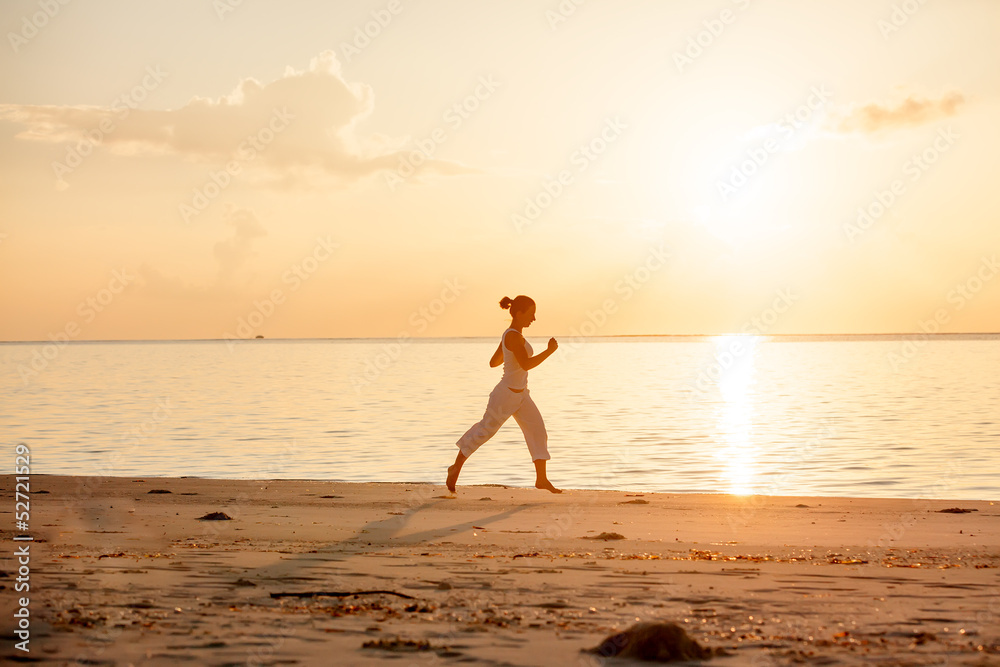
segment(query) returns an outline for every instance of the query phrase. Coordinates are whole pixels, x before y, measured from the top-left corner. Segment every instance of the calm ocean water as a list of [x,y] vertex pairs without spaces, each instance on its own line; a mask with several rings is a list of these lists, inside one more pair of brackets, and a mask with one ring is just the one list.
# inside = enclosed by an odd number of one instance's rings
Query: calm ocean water
[[[531,373],[529,386],[549,430],[549,476],[557,486],[655,491],[964,499],[1000,499],[1000,335],[942,337],[924,341],[901,337],[767,339],[747,337],[562,340],[559,352]],[[495,339],[436,339],[398,346],[391,340],[260,340],[231,345],[221,341],[72,343],[62,348],[35,343],[0,344],[3,404],[0,428],[10,453],[19,441],[31,446],[33,473],[443,482],[458,437],[481,416],[501,370],[488,367]],[[512,420],[465,465],[460,483],[533,484],[533,468],[518,427]],[[528,336],[537,352],[546,341]]]

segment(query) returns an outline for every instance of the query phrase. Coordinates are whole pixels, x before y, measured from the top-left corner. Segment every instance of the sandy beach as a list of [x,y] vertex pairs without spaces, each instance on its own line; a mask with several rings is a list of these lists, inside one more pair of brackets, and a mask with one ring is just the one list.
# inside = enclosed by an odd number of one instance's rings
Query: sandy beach
[[[845,664],[919,665],[1000,665],[1000,503],[971,501],[739,496],[567,490],[563,495],[503,486],[460,486],[454,497],[442,486],[425,484],[54,476],[33,475],[29,531],[13,531],[13,477],[4,480],[2,589],[5,657],[56,664],[122,665],[199,664],[626,665],[634,661],[580,652],[639,621],[671,621],[718,654],[708,662],[721,665]],[[11,620],[23,595],[30,597],[30,653],[17,651]],[[30,543],[30,593],[14,593],[19,571],[13,548]],[[32,542],[13,542],[16,534],[31,535]],[[202,519],[218,511],[230,519]]]

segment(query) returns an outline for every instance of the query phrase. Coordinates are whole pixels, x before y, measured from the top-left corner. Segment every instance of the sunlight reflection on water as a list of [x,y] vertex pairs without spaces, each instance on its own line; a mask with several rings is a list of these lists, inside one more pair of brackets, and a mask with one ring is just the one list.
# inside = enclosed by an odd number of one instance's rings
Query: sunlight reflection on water
[[[580,343],[565,342],[553,357],[531,372],[530,387],[549,431],[550,479],[564,487],[712,493],[994,499],[1000,496],[1000,373],[1000,337],[928,341],[917,356],[896,372],[885,358],[900,346],[899,340],[778,340],[749,336],[705,339],[593,339]],[[353,481],[421,481],[439,483],[456,450],[455,440],[481,416],[500,371],[487,366],[496,342],[477,338],[411,342],[385,364],[388,341],[253,341],[230,349],[221,341],[71,344],[29,383],[17,371],[42,346],[35,344],[3,344],[1,427],[5,442],[29,444],[35,473],[333,479]],[[461,483],[531,486],[534,472],[520,432],[512,420],[464,466]],[[734,341],[745,350],[725,364]],[[535,349],[544,349],[545,339],[534,339]]]
[[[722,401],[718,409],[718,429],[725,445],[716,455],[726,462],[725,478],[727,482],[726,490],[730,493],[742,495],[752,493],[755,468],[755,448],[753,438],[754,400],[753,391],[755,354],[760,337],[750,335],[742,336],[720,336],[712,339],[716,347],[716,359],[732,359],[731,365],[722,371],[717,384]],[[737,352],[732,354],[735,342]]]

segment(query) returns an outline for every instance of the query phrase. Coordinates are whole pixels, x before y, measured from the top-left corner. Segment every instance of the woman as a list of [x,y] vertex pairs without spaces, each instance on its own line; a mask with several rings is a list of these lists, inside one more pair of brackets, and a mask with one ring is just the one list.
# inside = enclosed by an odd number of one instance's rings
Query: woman
[[523,433],[536,470],[536,488],[549,490],[553,493],[562,493],[547,479],[545,465],[550,457],[547,448],[547,436],[542,418],[527,388],[527,372],[547,359],[559,346],[554,338],[550,338],[546,351],[532,357],[532,349],[521,332],[535,320],[536,304],[530,297],[520,295],[513,300],[505,296],[500,302],[500,307],[510,310],[512,318],[510,327],[504,332],[499,345],[490,361],[490,367],[504,366],[503,376],[490,395],[487,408],[482,420],[470,428],[456,443],[460,450],[453,465],[448,468],[447,487],[453,493],[463,464],[471,454],[494,435],[508,418],[513,416]]

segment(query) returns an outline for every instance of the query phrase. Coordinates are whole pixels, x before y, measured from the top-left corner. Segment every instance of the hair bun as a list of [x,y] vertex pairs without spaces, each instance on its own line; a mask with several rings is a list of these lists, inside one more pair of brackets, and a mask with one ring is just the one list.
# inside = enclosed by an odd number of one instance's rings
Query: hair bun
[[513,302],[509,297],[505,296],[500,301],[500,307],[504,309],[510,309]]

